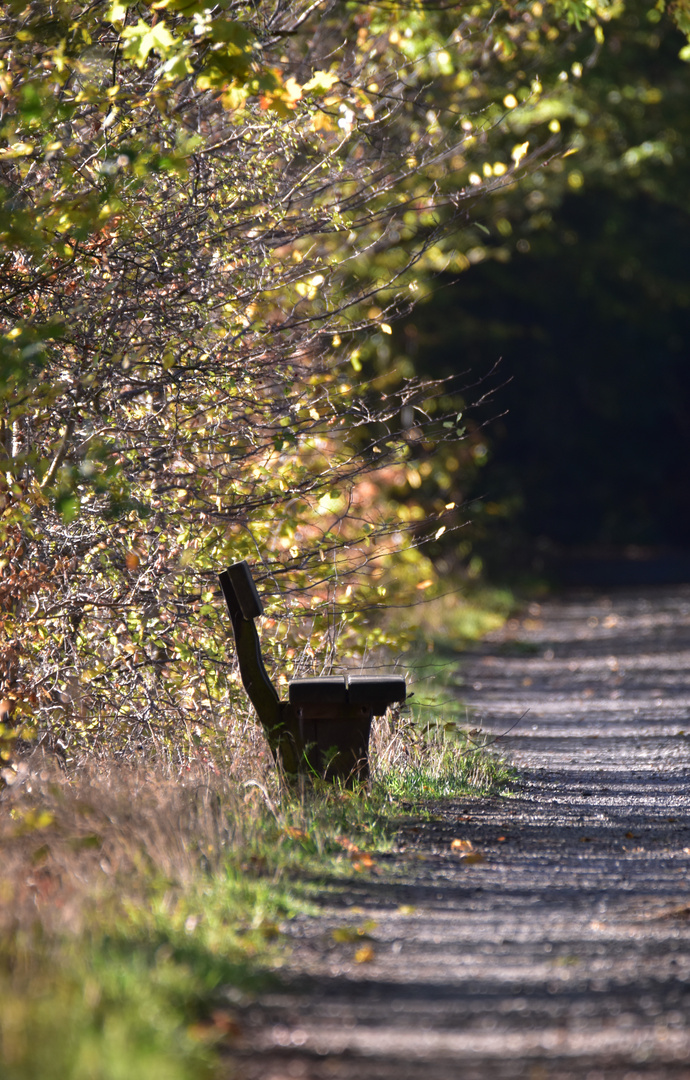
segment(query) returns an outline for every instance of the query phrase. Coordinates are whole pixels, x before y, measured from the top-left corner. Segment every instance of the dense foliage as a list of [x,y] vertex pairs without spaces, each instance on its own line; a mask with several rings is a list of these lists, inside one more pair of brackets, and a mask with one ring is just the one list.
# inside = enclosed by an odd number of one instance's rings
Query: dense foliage
[[526,209],[519,178],[577,148],[558,122],[572,84],[553,69],[553,86],[541,75],[543,50],[570,49],[572,40],[601,44],[603,26],[619,9],[578,0],[492,9],[491,4],[401,5],[174,0],[145,3],[8,0],[0,6],[0,116],[1,362],[0,687],[6,736],[13,739],[21,722],[69,748],[100,741],[110,749],[154,745],[186,753],[221,728],[236,691],[226,620],[215,595],[215,572],[231,559],[250,558],[272,599],[267,644],[282,673],[332,662],[335,645],[369,647],[382,639],[368,615],[383,599],[403,602],[432,572],[418,545],[460,520],[441,481],[423,500],[416,495],[439,441],[458,442],[465,433],[451,387],[420,381],[404,370],[368,377],[361,349],[386,353],[394,321],[424,292],[430,273],[467,267],[485,256],[483,207],[506,198],[495,227],[506,236]]

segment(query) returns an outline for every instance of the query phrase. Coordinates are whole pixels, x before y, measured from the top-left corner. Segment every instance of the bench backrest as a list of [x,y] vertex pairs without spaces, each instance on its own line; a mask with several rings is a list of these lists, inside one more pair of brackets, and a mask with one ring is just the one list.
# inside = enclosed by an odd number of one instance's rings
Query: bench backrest
[[243,561],[232,565],[218,576],[232,621],[242,682],[263,726],[270,730],[279,726],[281,721],[279,696],[265,668],[262,657],[259,638],[254,619],[263,613],[263,608],[247,562]]

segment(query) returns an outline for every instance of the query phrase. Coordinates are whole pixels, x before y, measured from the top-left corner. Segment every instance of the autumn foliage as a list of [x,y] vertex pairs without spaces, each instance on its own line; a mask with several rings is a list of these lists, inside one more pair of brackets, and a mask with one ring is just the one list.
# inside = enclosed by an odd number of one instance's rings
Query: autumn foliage
[[[264,642],[281,675],[322,668],[385,640],[375,612],[383,602],[407,602],[435,573],[419,546],[464,520],[440,488],[421,499],[413,480],[440,442],[458,443],[466,435],[455,387],[424,382],[405,372],[371,373],[364,342],[387,343],[394,319],[411,308],[430,273],[469,266],[473,255],[453,240],[492,191],[510,187],[558,147],[536,105],[545,90],[526,64],[519,90],[507,95],[499,72],[516,71],[551,30],[531,9],[493,11],[490,4],[408,5],[171,0],[148,3],[8,0],[0,5],[0,241],[0,456],[0,728],[8,750],[17,735],[40,739],[69,757],[88,747],[129,754],[152,748],[173,757],[210,754],[240,697],[215,575],[230,561],[248,558],[268,604]],[[566,2],[554,13],[563,33],[582,18],[599,27],[600,7]]]

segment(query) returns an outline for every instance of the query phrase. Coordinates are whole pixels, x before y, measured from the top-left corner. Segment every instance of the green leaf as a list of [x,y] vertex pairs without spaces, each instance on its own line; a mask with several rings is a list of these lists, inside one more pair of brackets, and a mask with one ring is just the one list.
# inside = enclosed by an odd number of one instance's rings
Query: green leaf
[[126,44],[123,50],[123,58],[133,60],[137,67],[143,67],[146,63],[151,52],[156,51],[163,59],[167,59],[179,42],[170,32],[163,21],[151,26],[140,18],[136,26],[126,27],[122,33],[122,37]]

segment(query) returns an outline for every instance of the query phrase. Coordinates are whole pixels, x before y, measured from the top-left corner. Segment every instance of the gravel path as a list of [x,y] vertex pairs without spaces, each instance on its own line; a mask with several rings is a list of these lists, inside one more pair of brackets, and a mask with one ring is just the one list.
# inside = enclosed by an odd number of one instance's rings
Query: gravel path
[[[561,598],[537,606],[460,661],[464,696],[486,732],[501,733],[524,709],[530,712],[500,745],[522,772],[517,797],[448,801],[438,807],[437,821],[407,829],[401,838],[403,875],[400,880],[373,879],[332,898],[322,918],[294,920],[288,929],[295,941],[289,976],[279,991],[239,1008],[240,1037],[228,1060],[228,1075],[246,1080],[394,1080],[522,1080],[630,1080],[690,1076],[690,588]],[[453,838],[469,840],[485,859],[472,864],[450,848]]]

